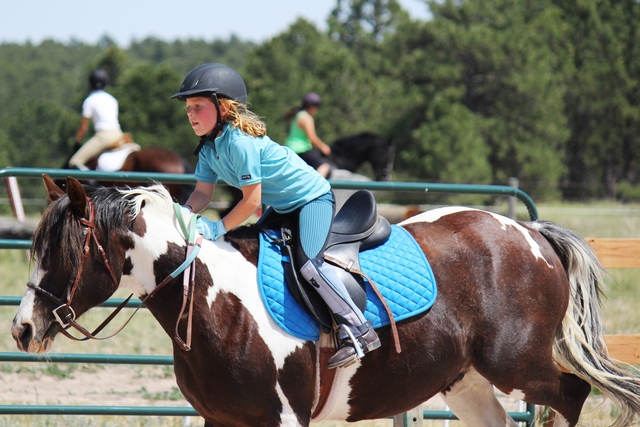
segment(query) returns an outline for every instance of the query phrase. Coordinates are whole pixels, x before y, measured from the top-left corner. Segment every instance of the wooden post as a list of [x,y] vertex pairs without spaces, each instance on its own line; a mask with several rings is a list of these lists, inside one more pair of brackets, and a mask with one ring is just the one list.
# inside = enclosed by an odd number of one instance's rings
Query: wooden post
[[605,268],[640,268],[640,239],[636,238],[586,238],[587,241],[595,251],[600,261]]
[[[586,240],[595,251],[600,261],[605,268],[640,268],[640,239],[636,238],[586,238]],[[631,334],[621,335],[605,335],[605,340],[609,353],[610,357],[620,362],[627,363],[634,365],[640,365],[640,334]]]
[[616,335],[605,335],[605,340],[609,353],[610,357],[620,362],[636,365],[640,365],[640,335],[636,334],[620,334]]
[[5,177],[5,180],[8,192],[9,198],[13,213],[15,217],[18,221],[23,222],[25,218],[24,210],[18,185],[17,178],[13,176]]

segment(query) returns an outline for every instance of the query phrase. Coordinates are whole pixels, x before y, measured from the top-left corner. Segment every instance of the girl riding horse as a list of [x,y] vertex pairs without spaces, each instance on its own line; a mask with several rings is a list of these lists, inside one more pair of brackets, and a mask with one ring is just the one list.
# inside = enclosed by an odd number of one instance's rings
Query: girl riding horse
[[325,262],[322,256],[334,215],[334,200],[329,183],[315,170],[302,161],[293,151],[270,140],[266,134],[266,125],[246,105],[247,94],[244,79],[234,70],[217,62],[199,66],[188,73],[177,92],[172,97],[185,102],[188,119],[194,131],[201,139],[197,149],[199,157],[195,172],[196,188],[185,204],[187,212],[200,212],[207,207],[214,193],[216,183],[220,179],[242,191],[242,198],[225,217],[215,223],[200,216],[196,228],[208,240],[216,240],[248,219],[264,202],[281,215],[297,211],[299,219],[299,234],[304,262],[300,272],[324,300],[333,313],[339,328],[340,348],[328,363],[330,368],[347,366],[368,352],[380,348],[380,340],[360,309],[353,301],[341,280]]

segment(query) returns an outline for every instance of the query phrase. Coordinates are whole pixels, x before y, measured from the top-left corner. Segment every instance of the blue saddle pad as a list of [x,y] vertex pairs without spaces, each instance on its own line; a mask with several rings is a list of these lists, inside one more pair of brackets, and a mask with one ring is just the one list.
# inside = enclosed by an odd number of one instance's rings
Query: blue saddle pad
[[[361,270],[369,276],[385,299],[397,322],[423,312],[432,306],[436,298],[437,290],[432,270],[424,254],[412,236],[402,227],[392,225],[391,235],[387,242],[377,247],[360,253]],[[296,302],[284,282],[283,256],[280,247],[265,233],[260,234],[260,250],[258,266],[258,284],[265,305],[276,323],[289,334],[305,340],[318,340],[321,324]],[[367,304],[364,315],[376,328],[390,323],[389,318],[380,300],[371,288],[370,284],[366,283]],[[268,231],[274,237],[279,237],[279,232]]]

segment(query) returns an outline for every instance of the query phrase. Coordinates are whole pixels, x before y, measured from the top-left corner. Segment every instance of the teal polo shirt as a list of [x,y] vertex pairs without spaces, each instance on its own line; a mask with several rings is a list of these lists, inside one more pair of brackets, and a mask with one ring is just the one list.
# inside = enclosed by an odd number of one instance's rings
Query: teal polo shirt
[[289,213],[330,191],[330,184],[320,174],[307,164],[292,150],[273,141],[267,136],[257,138],[248,135],[231,125],[227,125],[221,134],[213,142],[209,141],[202,147],[194,175],[196,180],[214,184],[221,180],[232,186],[237,188],[258,183],[262,183],[262,203],[272,207],[279,213]]

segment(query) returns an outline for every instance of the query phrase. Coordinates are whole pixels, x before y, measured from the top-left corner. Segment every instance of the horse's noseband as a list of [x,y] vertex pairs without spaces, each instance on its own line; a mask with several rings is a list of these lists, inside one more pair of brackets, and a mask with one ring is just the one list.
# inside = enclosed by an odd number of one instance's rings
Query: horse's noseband
[[[66,302],[44,289],[31,282],[27,282],[27,286],[59,306],[51,311],[56,320],[63,328],[62,333],[69,338],[79,341],[83,341],[89,339],[106,339],[118,333],[124,326],[111,336],[103,338],[98,338],[94,336],[101,331],[129,301],[130,295],[95,331],[90,332],[76,322],[76,315],[71,305],[80,281],[82,274],[84,265],[90,253],[91,243],[92,239],[99,251],[115,285],[119,288],[119,283],[111,267],[105,251],[96,236],[95,231],[95,211],[92,200],[87,197],[88,214],[89,218],[81,218],[80,221],[84,227],[83,234],[85,238],[83,250],[83,255],[74,279],[66,289]],[[75,338],[65,330],[72,326],[83,334],[86,337],[82,339]]]
[[[59,298],[44,289],[39,287],[35,284],[32,281],[27,282],[27,286],[35,291],[40,294],[44,296],[59,306],[51,311],[56,320],[65,330],[70,324],[70,322],[66,320],[75,320],[76,317],[75,312],[71,307],[71,306],[64,302]],[[67,311],[66,315],[61,316],[58,312],[62,309],[68,310]]]

